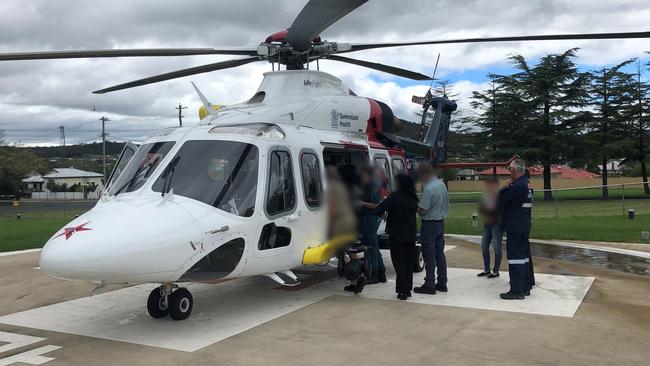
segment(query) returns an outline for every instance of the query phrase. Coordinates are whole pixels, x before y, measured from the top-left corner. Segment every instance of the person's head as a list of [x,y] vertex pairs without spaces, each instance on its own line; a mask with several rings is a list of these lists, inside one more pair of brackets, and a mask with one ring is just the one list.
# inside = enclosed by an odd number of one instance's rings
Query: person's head
[[401,173],[395,176],[396,187],[395,191],[405,193],[414,194],[416,193],[415,184],[414,180],[408,175]]
[[526,167],[524,161],[518,158],[513,160],[510,164],[509,168],[511,177],[512,180],[516,179],[525,174]]
[[421,182],[427,182],[434,178],[435,176],[435,172],[432,166],[429,162],[424,161],[417,165],[417,173],[420,178]]
[[485,178],[484,182],[485,186],[485,190],[488,192],[497,192],[499,189],[499,181],[496,177],[492,176],[489,176]]

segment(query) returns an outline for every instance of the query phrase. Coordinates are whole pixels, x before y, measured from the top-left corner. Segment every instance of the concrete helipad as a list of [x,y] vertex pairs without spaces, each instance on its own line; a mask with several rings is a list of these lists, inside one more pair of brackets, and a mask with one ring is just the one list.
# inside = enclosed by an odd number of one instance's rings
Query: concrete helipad
[[[144,306],[148,292],[156,285],[143,285],[119,289],[89,297],[91,286],[50,279],[35,268],[38,252],[0,257],[0,273],[4,280],[0,287],[6,295],[0,298],[0,365],[20,364],[77,365],[131,364],[135,365],[220,364],[252,365],[327,364],[346,362],[348,354],[364,354],[364,364],[570,364],[633,364],[644,359],[645,351],[650,344],[650,278],[541,259],[537,261],[537,287],[526,301],[501,301],[497,294],[507,288],[507,272],[502,269],[502,278],[493,280],[475,277],[481,266],[480,252],[474,245],[451,239],[448,254],[450,292],[433,296],[415,294],[408,302],[395,300],[393,274],[389,269],[389,284],[368,286],[363,294],[356,296],[340,291],[344,283],[327,268],[310,268],[297,272],[304,284],[293,288],[282,287],[264,277],[240,279],[215,285],[193,284],[189,286],[195,298],[195,309],[190,319],[178,323],[168,319],[150,319]],[[572,358],[562,358],[569,344]],[[416,284],[421,283],[423,274],[416,274]]]

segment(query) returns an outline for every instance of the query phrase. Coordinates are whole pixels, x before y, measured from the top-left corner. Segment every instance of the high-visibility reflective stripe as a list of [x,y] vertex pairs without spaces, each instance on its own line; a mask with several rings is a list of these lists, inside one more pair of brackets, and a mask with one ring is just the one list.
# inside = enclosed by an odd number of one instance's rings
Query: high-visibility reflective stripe
[[508,262],[510,264],[525,264],[529,262],[529,258],[524,258],[526,259],[509,259]]
[[533,204],[531,203],[523,203],[521,207],[524,208],[532,208]]

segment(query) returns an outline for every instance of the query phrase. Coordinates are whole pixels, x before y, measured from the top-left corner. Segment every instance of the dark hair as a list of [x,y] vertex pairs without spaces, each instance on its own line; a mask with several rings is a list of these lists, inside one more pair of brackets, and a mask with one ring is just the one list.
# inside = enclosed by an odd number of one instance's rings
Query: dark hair
[[396,191],[411,197],[417,201],[418,200],[415,187],[415,183],[413,179],[408,175],[401,173],[395,176],[396,187]]

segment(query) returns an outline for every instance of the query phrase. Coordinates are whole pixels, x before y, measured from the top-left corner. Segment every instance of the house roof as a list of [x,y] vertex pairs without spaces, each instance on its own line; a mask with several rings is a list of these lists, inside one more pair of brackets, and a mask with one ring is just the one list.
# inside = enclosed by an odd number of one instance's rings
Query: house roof
[[50,179],[75,178],[99,178],[104,176],[99,173],[85,171],[73,168],[55,168],[52,173],[43,176],[43,178]]
[[29,177],[22,180],[22,182],[27,183],[43,183],[44,181],[43,177],[42,176],[37,174],[38,175],[33,175]]
[[[551,174],[559,174],[562,179],[593,179],[599,177],[600,175],[581,169],[572,168],[565,165],[551,165]],[[532,176],[539,176],[543,174],[543,167],[538,165],[527,168]],[[510,174],[508,169],[503,167],[497,167],[496,175],[502,176]],[[481,175],[493,175],[493,170],[491,167],[478,173]]]

